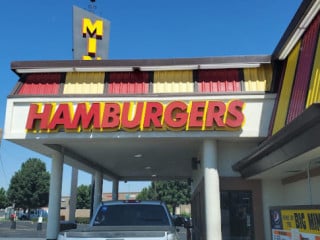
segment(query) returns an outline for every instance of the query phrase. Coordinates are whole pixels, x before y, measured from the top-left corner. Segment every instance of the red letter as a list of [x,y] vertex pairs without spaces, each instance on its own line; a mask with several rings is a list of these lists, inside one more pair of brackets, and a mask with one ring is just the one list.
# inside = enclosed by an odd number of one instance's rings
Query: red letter
[[87,110],[88,108],[88,104],[86,103],[78,103],[77,108],[70,126],[69,126],[65,128],[72,129],[76,129],[81,126],[83,130],[84,129],[89,129],[91,124],[93,123],[94,128],[99,129],[100,125],[100,104],[98,103],[94,103],[90,106],[89,104],[89,111]]
[[[162,128],[161,122],[161,118],[163,113],[163,106],[161,103],[157,102],[147,102],[146,105],[146,109],[144,122],[143,127],[145,128],[149,128],[152,126],[156,128]],[[152,121],[153,125],[151,123]]]
[[70,104],[60,104],[55,112],[55,113],[51,121],[48,126],[48,129],[51,130],[56,130],[58,125],[61,125],[67,128],[71,126],[71,119],[70,108]]
[[205,106],[206,102],[204,101],[200,101],[202,102],[192,102],[191,111],[190,109],[189,124],[189,128],[202,128],[203,122],[203,118]]
[[142,102],[138,102],[136,105],[135,113],[133,119],[130,119],[132,114],[133,116],[132,109],[132,103],[130,102],[124,102],[123,105],[123,107],[121,119],[122,128],[133,130],[135,130],[140,127],[141,120],[142,118],[142,114],[144,103]]
[[173,128],[180,128],[185,127],[187,122],[188,114],[186,111],[187,110],[187,106],[186,103],[179,101],[176,101],[169,103],[166,107],[164,115],[164,121],[167,126]]
[[244,103],[242,101],[238,100],[233,100],[235,101],[231,101],[228,106],[228,110],[226,118],[226,124],[228,127],[235,128],[241,127],[242,124],[244,119],[244,115],[242,111]]
[[103,115],[102,124],[102,128],[107,129],[115,129],[119,128],[120,122],[120,105],[117,103],[105,103],[104,111]]
[[208,104],[207,112],[206,117],[206,125],[205,123],[206,128],[212,128],[216,125],[218,127],[224,127],[225,125],[223,121],[224,115],[226,110],[226,106],[224,102],[216,101],[209,101]]
[[37,121],[40,121],[40,130],[44,130],[48,129],[48,125],[50,116],[52,111],[52,104],[45,104],[44,106],[43,113],[39,112],[39,107],[40,109],[41,104],[31,104],[29,110],[26,126],[26,129],[29,130],[34,130],[36,126]]

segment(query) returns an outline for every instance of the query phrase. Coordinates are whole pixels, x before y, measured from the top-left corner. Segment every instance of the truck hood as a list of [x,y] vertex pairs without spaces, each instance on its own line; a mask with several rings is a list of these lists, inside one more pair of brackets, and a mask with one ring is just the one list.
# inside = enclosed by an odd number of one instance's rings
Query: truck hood
[[[139,238],[147,238],[145,239],[153,238],[157,238],[161,239],[165,237],[169,234],[176,234],[176,228],[172,226],[111,226],[94,226],[83,229],[79,230],[75,229],[62,232],[60,236],[63,235],[65,239],[73,239],[77,238],[86,239],[92,239],[96,238],[97,239],[101,238],[106,239],[106,238],[115,239],[124,239],[128,238],[132,239]],[[59,238],[62,239],[64,238]]]

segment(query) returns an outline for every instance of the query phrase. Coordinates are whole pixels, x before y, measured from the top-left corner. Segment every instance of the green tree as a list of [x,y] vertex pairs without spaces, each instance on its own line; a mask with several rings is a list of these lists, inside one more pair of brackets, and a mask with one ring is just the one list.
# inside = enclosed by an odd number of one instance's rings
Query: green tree
[[1,187],[0,190],[0,209],[4,209],[4,208],[8,207],[9,203],[5,189]]
[[172,208],[172,212],[175,213],[175,208],[181,204],[189,204],[191,200],[191,190],[190,186],[187,181],[169,180],[171,181],[162,181],[152,182],[150,186],[146,188],[142,189],[141,193],[137,197],[138,200],[160,200],[166,202],[166,204]]
[[33,209],[49,205],[48,204],[50,174],[46,171],[46,167],[44,162],[39,159],[35,158],[30,158],[21,165],[21,169],[17,171],[11,179],[9,187],[7,194],[10,203],[14,203],[17,208],[29,209]]
[[153,187],[154,185],[154,181],[153,183],[152,181],[151,186],[143,188],[139,194],[137,195],[136,199],[139,200],[156,200],[157,198],[156,194]]
[[91,185],[79,185],[77,189],[77,201],[76,208],[79,209],[90,209],[91,205]]

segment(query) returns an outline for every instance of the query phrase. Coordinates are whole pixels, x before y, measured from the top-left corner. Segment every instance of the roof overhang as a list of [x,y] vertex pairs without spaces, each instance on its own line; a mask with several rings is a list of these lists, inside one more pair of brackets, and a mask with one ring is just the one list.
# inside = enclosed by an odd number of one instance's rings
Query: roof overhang
[[279,42],[275,49],[273,53],[273,59],[277,59],[282,60],[286,59],[288,55],[299,40],[308,27],[311,22],[318,13],[320,9],[320,0],[304,0],[289,25]]
[[201,58],[188,58],[166,59],[154,59],[132,60],[93,60],[89,61],[85,60],[74,60],[52,61],[17,61],[11,63],[11,69],[19,75],[27,73],[39,73],[62,72],[125,72],[138,71],[185,70],[210,69],[250,68],[254,68],[258,67],[262,64],[271,63],[271,55],[264,55],[262,56],[240,56]]
[[[320,143],[319,139],[320,133],[320,104],[317,103],[308,108],[305,112],[298,117],[289,124],[274,135],[265,141],[250,154],[233,165],[233,169],[240,172],[243,177],[248,178],[253,178],[258,176],[269,170],[272,175],[272,169],[280,169],[279,166],[287,164],[291,162],[296,166],[306,165],[309,161],[320,156]],[[284,177],[288,176],[284,171],[281,176]],[[287,168],[287,173],[291,170]],[[295,167],[292,164],[291,167]]]
[[[192,177],[194,173],[192,159],[199,157],[204,139],[219,139],[219,144],[226,142],[249,143],[260,141],[267,136],[269,123],[274,105],[275,94],[243,94],[239,93],[232,95],[206,95],[184,96],[180,95],[170,96],[133,96],[125,97],[103,96],[99,97],[85,96],[59,98],[54,96],[19,98],[12,97],[7,99],[6,116],[4,134],[4,139],[41,154],[50,157],[57,152],[64,153],[64,163],[93,174],[97,169],[102,172],[106,179],[116,179],[126,181],[140,180],[185,179]],[[76,107],[78,103],[97,103],[116,102],[120,103],[125,101],[134,102],[157,102],[165,105],[170,102],[179,101],[189,102],[196,101],[216,101],[229,102],[233,100],[242,100],[246,105],[243,111],[245,119],[240,129],[213,130],[209,129],[205,131],[194,129],[139,129],[135,130],[115,129],[109,131],[102,129],[84,129],[80,131],[66,131],[62,129],[56,129],[59,131],[27,131],[26,126],[31,103],[55,105],[66,104]]]

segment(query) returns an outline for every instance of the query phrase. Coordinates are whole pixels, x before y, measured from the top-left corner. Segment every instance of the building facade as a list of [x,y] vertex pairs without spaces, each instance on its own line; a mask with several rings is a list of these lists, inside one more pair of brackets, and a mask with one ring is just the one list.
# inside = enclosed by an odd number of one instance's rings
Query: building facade
[[112,180],[114,184],[113,195],[116,200],[119,181],[188,179],[192,187],[192,214],[194,239],[274,239],[281,234],[289,239],[299,236],[311,239],[320,234],[318,225],[320,194],[318,190],[320,145],[319,138],[319,89],[320,50],[319,31],[320,17],[319,12],[320,0],[303,1],[272,55],[253,56],[172,59],[65,61],[39,61],[13,62],[11,68],[19,77],[18,83],[7,100],[7,105],[4,138],[45,155],[52,157],[52,163],[49,207],[50,211],[47,238],[54,240],[57,234],[61,195],[53,194],[61,191],[61,174],[64,163],[93,174],[95,181],[95,204],[101,200],[102,189],[101,184],[103,178]]

